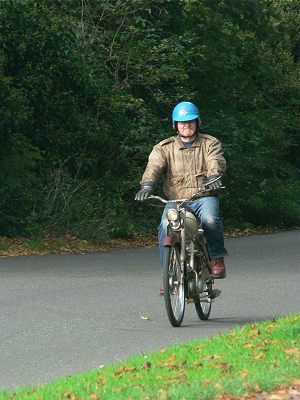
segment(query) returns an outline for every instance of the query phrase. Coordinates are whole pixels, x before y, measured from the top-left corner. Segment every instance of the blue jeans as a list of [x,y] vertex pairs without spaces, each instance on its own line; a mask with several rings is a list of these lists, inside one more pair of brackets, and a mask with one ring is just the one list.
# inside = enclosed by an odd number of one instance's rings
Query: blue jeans
[[[196,200],[192,202],[188,202],[184,204],[184,208],[192,212],[200,220],[208,246],[208,250],[210,258],[218,258],[228,255],[227,251],[224,246],[224,242],[223,225],[219,217],[219,198],[214,196],[208,196]],[[174,204],[168,203],[164,209],[158,231],[158,235],[160,258],[161,264],[163,264],[164,251],[163,240],[167,233],[167,220],[166,216],[167,212],[170,208],[174,208]]]

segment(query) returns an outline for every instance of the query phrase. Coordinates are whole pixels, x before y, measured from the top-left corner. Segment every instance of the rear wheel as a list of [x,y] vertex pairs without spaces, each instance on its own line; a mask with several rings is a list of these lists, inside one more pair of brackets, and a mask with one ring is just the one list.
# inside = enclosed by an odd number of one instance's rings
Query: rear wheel
[[205,252],[201,245],[199,253],[198,263],[199,271],[200,271],[199,275],[199,279],[202,279],[201,286],[201,290],[196,299],[195,300],[195,306],[198,317],[202,320],[207,320],[210,315],[212,303],[212,298],[211,300],[210,295],[212,288],[212,283],[208,281],[210,281],[209,275],[210,267],[208,258]]
[[209,296],[209,288],[205,283],[203,289],[200,294],[195,301],[195,306],[198,317],[202,320],[206,320],[209,318],[212,304],[212,300]]
[[166,310],[169,320],[172,326],[179,327],[182,323],[184,315],[185,309],[185,297],[184,282],[183,271],[181,271],[180,262],[179,249],[177,245],[173,246],[165,246],[164,258],[163,273],[164,298]]

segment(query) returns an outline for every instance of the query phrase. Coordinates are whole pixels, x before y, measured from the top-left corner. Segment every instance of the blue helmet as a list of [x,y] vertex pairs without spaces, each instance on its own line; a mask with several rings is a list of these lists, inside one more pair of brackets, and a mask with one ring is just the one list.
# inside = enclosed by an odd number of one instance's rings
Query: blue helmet
[[174,129],[175,127],[175,122],[182,121],[186,121],[198,119],[196,120],[200,122],[200,114],[198,109],[193,103],[189,102],[180,102],[180,103],[176,105],[172,113],[172,124]]

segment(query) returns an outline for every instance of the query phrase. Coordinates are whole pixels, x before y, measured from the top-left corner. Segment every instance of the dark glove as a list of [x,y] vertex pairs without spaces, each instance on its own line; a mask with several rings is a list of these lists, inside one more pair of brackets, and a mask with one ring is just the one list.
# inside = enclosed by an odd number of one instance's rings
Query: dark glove
[[[217,174],[214,174],[208,177],[207,185],[208,184],[208,189],[216,190],[222,187],[221,175]],[[215,179],[219,177],[219,179]]]
[[136,194],[135,199],[135,200],[139,201],[143,201],[147,199],[154,191],[154,182],[144,182],[141,186],[141,187],[140,191]]

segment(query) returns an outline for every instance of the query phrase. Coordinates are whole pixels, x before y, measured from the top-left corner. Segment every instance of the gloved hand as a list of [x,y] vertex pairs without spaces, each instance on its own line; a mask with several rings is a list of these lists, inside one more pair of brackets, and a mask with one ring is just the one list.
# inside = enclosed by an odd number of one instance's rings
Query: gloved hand
[[154,191],[154,182],[144,182],[141,186],[141,187],[140,191],[136,194],[135,199],[135,200],[139,201],[143,201],[147,199]]
[[[208,177],[208,179],[207,184],[208,182],[208,188],[211,189],[216,190],[220,188],[222,186],[221,175],[217,174],[214,174]],[[221,178],[215,181],[213,181],[217,178],[220,177]],[[210,183],[211,181],[215,182]]]

